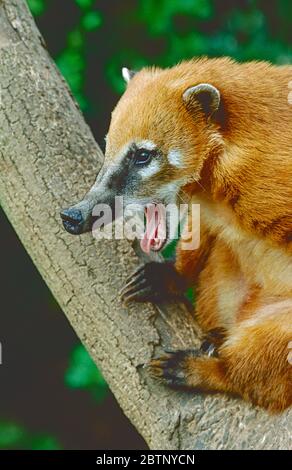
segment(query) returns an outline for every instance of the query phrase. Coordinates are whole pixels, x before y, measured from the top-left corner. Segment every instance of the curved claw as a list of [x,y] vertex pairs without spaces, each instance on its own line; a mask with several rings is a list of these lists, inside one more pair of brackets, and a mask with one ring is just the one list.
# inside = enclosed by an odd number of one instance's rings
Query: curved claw
[[143,271],[145,270],[145,265],[141,265],[143,266],[140,266],[134,270],[134,271],[131,275],[126,278],[126,283],[128,283],[130,281]]
[[159,302],[167,300],[174,295],[175,290],[174,286],[177,285],[178,291],[184,286],[184,282],[176,271],[173,265],[169,263],[151,262],[139,267],[127,278],[126,283],[120,293],[122,300],[126,302],[134,301],[143,302]]
[[177,350],[169,349],[164,349],[164,352],[169,355],[173,355],[177,353]]
[[152,301],[151,291],[152,293],[151,287],[147,286],[149,287],[141,287],[140,289],[134,288],[128,290],[124,292],[123,293],[121,298],[126,304],[129,302],[134,301],[141,302]]
[[187,388],[191,385],[188,382],[189,369],[188,360],[196,358],[202,355],[201,354],[200,350],[195,349],[193,350],[167,350],[165,355],[151,361],[148,367],[149,372],[151,376],[164,382],[172,387]]
[[128,290],[132,288],[138,288],[142,285],[149,284],[149,282],[141,272],[139,275],[133,275],[132,277],[128,278],[124,287],[122,288],[121,293],[122,294]]
[[141,278],[142,279],[134,280],[133,280],[125,285],[120,292],[121,296],[122,297],[128,293],[133,291],[138,290],[146,285],[147,285],[147,281],[145,279]]
[[[184,370],[180,367],[178,363],[176,365],[176,353],[172,353],[157,359],[152,360],[148,367],[149,372],[152,377],[164,382],[170,386],[176,387],[179,386],[185,386],[185,375]],[[177,350],[177,354],[181,353]]]
[[148,301],[153,302],[158,299],[159,290],[159,286],[156,285],[156,280],[152,279],[151,273],[147,267],[149,265],[144,265],[137,268],[127,279],[125,285],[120,292],[121,298],[123,302],[127,303],[133,301],[142,302],[146,302]]

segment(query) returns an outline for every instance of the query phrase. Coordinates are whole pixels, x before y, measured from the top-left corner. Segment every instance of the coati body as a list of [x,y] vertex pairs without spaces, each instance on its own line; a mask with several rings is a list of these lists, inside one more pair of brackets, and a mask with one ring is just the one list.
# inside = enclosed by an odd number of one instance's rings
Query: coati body
[[[171,292],[182,290],[186,285],[196,286],[197,296],[195,316],[206,335],[216,345],[216,354],[209,356],[201,351],[179,351],[151,361],[151,372],[171,385],[234,394],[274,412],[279,412],[292,405],[292,366],[288,358],[292,340],[292,106],[288,102],[289,85],[292,80],[292,66],[275,66],[262,62],[239,64],[229,59],[203,59],[188,61],[166,70],[155,68],[144,69],[135,75],[125,70],[124,75],[128,82],[127,89],[113,113],[110,129],[107,137],[106,166],[112,162],[118,165],[142,151],[157,152],[149,161],[142,158],[142,164],[136,168],[140,183],[133,179],[118,193],[142,204],[152,201],[165,203],[182,199],[201,204],[201,243],[199,249],[190,252],[178,244],[171,288],[157,285],[157,291]],[[146,271],[140,270],[129,282],[123,293],[125,300],[149,300],[155,287]]]

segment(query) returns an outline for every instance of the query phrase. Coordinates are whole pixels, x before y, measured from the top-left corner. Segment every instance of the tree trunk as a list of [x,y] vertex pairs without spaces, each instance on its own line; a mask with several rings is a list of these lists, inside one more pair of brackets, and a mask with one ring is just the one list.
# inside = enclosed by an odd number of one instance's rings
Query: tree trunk
[[59,215],[59,210],[79,200],[93,183],[103,158],[67,87],[48,54],[43,40],[34,23],[23,0],[1,0],[0,5],[0,138],[1,142],[0,195],[2,205],[21,240],[75,330],[103,374],[123,410],[152,449],[286,449],[291,445],[292,417],[291,410],[275,418],[239,400],[217,395],[189,395],[172,391],[152,380],[143,366],[164,347],[186,347],[198,343],[190,314],[181,306],[166,306],[158,310],[152,305],[124,307],[119,300],[118,291],[123,285],[125,278],[142,261],[128,241],[95,241],[90,233],[76,238],[63,231]]

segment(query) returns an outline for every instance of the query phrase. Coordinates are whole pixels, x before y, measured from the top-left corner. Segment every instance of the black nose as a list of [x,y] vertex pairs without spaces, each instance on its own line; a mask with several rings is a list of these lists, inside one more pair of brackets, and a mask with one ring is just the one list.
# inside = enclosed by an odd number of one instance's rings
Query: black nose
[[65,230],[69,232],[70,234],[77,235],[82,233],[83,232],[84,220],[81,211],[77,209],[73,208],[68,208],[70,209],[65,209],[61,211],[60,215],[62,219]]

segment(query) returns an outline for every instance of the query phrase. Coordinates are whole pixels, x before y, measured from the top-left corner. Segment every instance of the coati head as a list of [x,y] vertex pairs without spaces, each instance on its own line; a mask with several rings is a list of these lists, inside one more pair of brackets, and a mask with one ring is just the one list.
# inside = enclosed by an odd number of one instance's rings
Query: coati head
[[[106,139],[106,147],[104,164],[93,187],[81,202],[61,213],[65,229],[72,234],[79,234],[91,229],[92,221],[92,208],[99,203],[109,204],[113,209],[115,196],[123,196],[124,204],[135,204],[145,209],[147,223],[147,207],[154,204],[159,207],[172,203],[185,202],[185,186],[199,180],[201,171],[205,161],[218,145],[218,124],[215,117],[220,107],[220,91],[210,83],[196,83],[196,78],[189,73],[183,73],[182,64],[171,69],[146,68],[137,73],[124,68],[122,73],[128,87],[113,112],[109,130]],[[142,247],[145,251],[161,249],[168,240],[167,222],[163,236],[159,236],[162,214],[158,210],[158,217],[147,240],[142,241]]]

